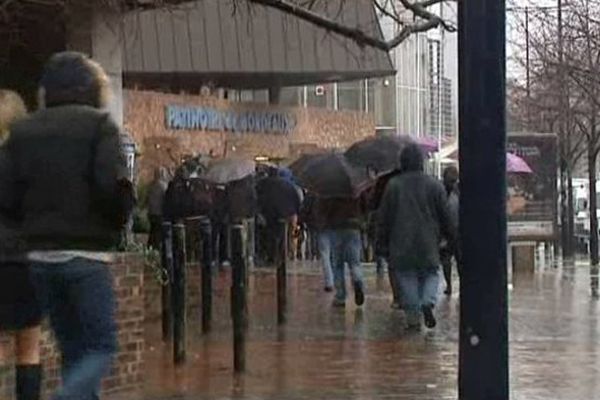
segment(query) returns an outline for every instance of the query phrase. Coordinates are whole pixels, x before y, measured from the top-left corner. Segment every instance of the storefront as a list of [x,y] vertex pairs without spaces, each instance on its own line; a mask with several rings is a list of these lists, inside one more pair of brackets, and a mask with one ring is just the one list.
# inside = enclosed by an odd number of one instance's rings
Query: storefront
[[125,127],[136,143],[138,151],[137,169],[139,179],[144,182],[151,178],[153,170],[160,166],[174,167],[185,155],[209,154],[215,157],[240,156],[251,158],[262,157],[280,159],[292,158],[303,152],[313,152],[342,149],[359,140],[375,134],[375,125],[371,115],[358,112],[344,112],[313,108],[297,108],[266,104],[233,102],[208,96],[180,95],[143,91],[129,90],[124,93],[125,115]]

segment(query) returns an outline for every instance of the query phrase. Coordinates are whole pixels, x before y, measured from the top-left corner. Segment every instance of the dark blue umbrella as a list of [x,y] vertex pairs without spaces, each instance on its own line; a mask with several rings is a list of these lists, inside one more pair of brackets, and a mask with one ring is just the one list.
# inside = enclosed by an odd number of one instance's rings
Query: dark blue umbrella
[[325,198],[357,198],[362,192],[370,187],[375,181],[370,178],[367,172],[367,168],[355,167],[350,164],[343,155],[335,154],[318,155],[306,162],[303,166],[296,174],[301,185],[318,196]]

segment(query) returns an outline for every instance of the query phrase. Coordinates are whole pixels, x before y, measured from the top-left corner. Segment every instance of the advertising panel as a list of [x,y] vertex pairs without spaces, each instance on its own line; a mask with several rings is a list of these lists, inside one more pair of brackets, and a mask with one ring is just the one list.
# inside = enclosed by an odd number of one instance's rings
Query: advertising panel
[[507,151],[519,157],[526,163],[530,170],[529,172],[511,172],[509,167],[507,179],[508,187],[507,209],[508,213],[508,235],[510,240],[528,240],[549,241],[554,239],[556,233],[557,219],[557,180],[558,160],[557,137],[553,134],[525,133],[512,133],[508,135]]

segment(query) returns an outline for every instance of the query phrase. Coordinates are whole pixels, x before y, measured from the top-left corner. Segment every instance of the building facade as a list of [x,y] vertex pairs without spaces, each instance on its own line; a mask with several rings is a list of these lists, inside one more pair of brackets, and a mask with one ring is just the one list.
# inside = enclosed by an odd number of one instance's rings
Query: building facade
[[[370,79],[284,88],[281,97],[282,103],[291,106],[327,108],[333,110],[350,110],[366,112],[373,116],[378,132],[422,137],[442,138],[444,142],[456,138],[458,129],[458,73],[457,34],[435,31],[413,35],[391,51],[390,55],[396,75]],[[379,15],[379,21],[384,37],[391,39],[400,27],[389,17]],[[243,101],[268,101],[267,91],[235,93],[234,98]],[[456,8],[451,4],[446,4],[440,12],[450,20],[456,20]]]

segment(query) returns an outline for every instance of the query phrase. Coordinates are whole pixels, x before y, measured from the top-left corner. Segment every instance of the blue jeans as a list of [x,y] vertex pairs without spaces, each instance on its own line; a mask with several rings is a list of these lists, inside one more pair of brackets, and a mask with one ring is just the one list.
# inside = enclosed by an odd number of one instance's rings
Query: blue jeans
[[332,262],[336,293],[336,300],[341,301],[345,301],[346,297],[345,268],[345,264],[348,264],[351,273],[352,281],[354,285],[364,289],[361,260],[362,245],[361,242],[361,234],[359,230],[347,229],[338,229],[332,231],[333,241],[333,247]]
[[333,231],[329,230],[324,230],[318,233],[318,246],[319,252],[322,268],[324,280],[325,287],[333,287],[334,283],[332,267],[332,259],[333,237]]
[[62,388],[54,395],[53,400],[98,400],[102,378],[109,370],[112,358],[117,349],[116,333],[117,329],[114,317],[116,307],[111,274],[107,265],[101,262],[80,258],[76,258],[65,263],[33,263],[32,268],[32,278],[40,299],[43,312],[49,315],[51,325],[62,353]]
[[401,297],[409,324],[412,325],[417,324],[420,320],[420,314],[422,306],[435,306],[437,301],[439,282],[439,267],[435,267],[423,269],[402,269],[395,265],[394,272],[402,295]]

